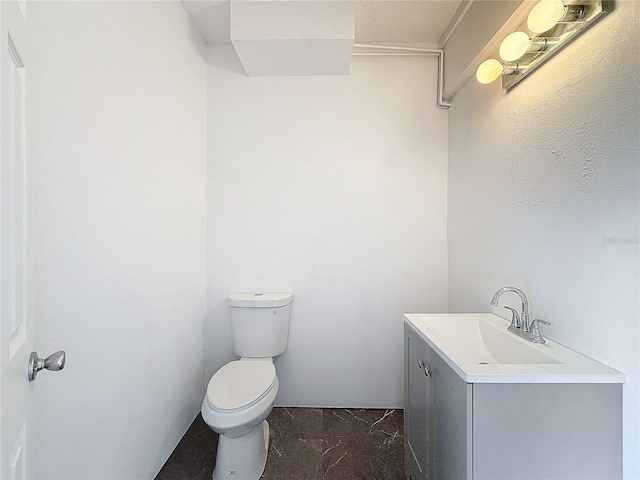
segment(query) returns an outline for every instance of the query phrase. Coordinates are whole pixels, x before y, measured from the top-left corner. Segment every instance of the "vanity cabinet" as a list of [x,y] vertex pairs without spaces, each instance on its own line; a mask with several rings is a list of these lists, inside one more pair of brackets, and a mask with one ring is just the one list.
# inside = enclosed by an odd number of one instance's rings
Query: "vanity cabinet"
[[473,479],[613,479],[622,477],[622,385],[614,383],[468,383],[405,321],[404,331],[405,365],[405,472],[408,480]]
[[471,465],[471,422],[472,418],[471,405],[472,386],[461,379],[434,350],[409,327],[405,325],[405,462],[407,478],[411,480],[428,479],[457,479],[472,478]]

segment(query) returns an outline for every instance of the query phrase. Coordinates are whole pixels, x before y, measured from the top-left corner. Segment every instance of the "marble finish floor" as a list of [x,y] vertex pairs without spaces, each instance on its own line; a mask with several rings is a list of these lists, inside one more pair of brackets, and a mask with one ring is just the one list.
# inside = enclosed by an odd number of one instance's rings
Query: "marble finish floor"
[[[404,480],[403,410],[345,409],[275,408],[267,419],[270,427],[270,442],[268,458],[262,480]],[[217,434],[210,430],[199,415],[163,467],[155,480],[200,479],[210,479],[213,471],[217,441]]]

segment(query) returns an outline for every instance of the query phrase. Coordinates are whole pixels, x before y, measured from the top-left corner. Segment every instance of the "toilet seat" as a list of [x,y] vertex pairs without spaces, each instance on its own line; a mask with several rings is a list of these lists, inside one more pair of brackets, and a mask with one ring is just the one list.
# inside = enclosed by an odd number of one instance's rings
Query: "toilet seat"
[[237,360],[225,365],[213,375],[207,387],[206,400],[209,407],[216,411],[223,412],[235,412],[246,409],[257,403],[268,394],[276,382],[276,371],[272,361],[249,361]]

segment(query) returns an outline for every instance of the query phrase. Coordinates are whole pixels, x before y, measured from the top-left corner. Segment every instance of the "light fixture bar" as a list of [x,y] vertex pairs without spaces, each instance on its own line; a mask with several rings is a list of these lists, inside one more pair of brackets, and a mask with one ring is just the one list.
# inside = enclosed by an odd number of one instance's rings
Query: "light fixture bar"
[[[510,89],[550,58],[562,48],[572,41],[611,9],[612,0],[575,0],[566,4],[561,0],[541,0],[530,10],[527,20],[517,27],[515,32],[507,36],[500,45],[499,54],[504,61],[501,65],[497,60],[483,62],[478,69],[477,79],[482,83],[491,83],[480,79],[487,79],[486,71],[490,70],[494,76],[500,64],[501,71],[498,75],[502,80],[502,88]],[[505,66],[516,61],[518,66],[515,71],[511,72]],[[484,67],[485,75],[479,72]]]
[[499,54],[502,59],[506,61],[516,61],[528,53],[536,53],[544,51],[548,49],[553,45],[557,44],[561,39],[553,37],[536,37],[530,38],[528,34],[521,31],[517,31],[507,36],[500,45]]
[[527,26],[529,30],[535,33],[545,33],[559,23],[573,23],[583,18],[585,13],[585,6],[582,4],[572,4],[566,5],[560,0],[540,0],[534,7],[529,14],[527,20]]
[[518,74],[518,72],[528,68],[528,64],[509,61],[502,63],[495,59],[488,59],[480,65],[476,73],[476,77],[479,82],[483,84],[487,84],[491,83],[501,76]]

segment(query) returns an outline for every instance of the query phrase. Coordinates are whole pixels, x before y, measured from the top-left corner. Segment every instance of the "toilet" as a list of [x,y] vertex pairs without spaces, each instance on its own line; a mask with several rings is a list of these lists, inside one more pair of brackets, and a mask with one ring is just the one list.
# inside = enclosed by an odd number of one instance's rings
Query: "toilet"
[[216,464],[213,473],[213,479],[258,480],[264,471],[268,450],[269,428],[266,418],[272,410],[279,384],[272,358],[283,353],[287,347],[291,306],[293,295],[289,293],[230,293],[227,298],[231,313],[234,352],[241,358],[226,364],[215,373],[209,382],[201,410],[203,418],[210,428],[219,434]]

